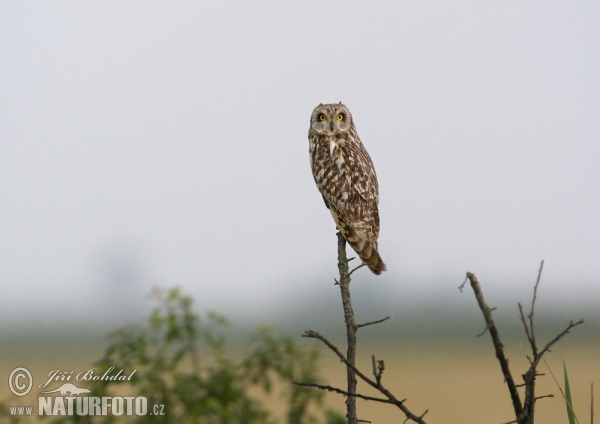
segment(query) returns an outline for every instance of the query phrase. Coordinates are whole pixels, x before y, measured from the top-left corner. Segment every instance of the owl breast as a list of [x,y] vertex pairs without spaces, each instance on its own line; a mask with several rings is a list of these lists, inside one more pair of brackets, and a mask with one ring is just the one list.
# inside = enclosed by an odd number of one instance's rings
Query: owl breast
[[377,203],[379,198],[377,181],[373,169],[371,160],[363,146],[348,141],[350,137],[330,136],[322,136],[317,134],[310,138],[310,152],[312,171],[317,186],[328,206],[333,206],[340,216],[347,224],[351,225],[367,239],[377,239],[379,231],[379,223]]

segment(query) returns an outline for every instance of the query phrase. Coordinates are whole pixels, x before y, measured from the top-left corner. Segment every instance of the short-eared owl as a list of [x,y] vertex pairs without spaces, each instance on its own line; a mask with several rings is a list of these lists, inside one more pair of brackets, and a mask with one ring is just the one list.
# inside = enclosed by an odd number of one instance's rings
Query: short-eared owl
[[379,255],[377,242],[380,226],[378,208],[379,194],[376,173],[371,159],[358,136],[351,113],[341,102],[337,104],[321,104],[315,108],[311,115],[309,134],[309,148],[311,167],[316,184],[339,229],[349,244],[374,274],[378,275],[387,268]]

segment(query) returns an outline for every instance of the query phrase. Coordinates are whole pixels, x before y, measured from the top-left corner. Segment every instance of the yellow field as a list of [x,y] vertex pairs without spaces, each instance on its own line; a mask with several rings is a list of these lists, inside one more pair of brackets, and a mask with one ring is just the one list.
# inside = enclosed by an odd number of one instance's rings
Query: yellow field
[[[425,344],[397,347],[387,345],[369,346],[369,351],[359,351],[358,367],[371,375],[371,353],[375,353],[378,359],[384,359],[386,367],[382,383],[399,398],[407,398],[406,404],[414,413],[419,414],[429,409],[426,419],[428,423],[460,424],[505,423],[514,420],[510,399],[489,339],[483,338],[467,348],[450,345],[431,345]],[[6,380],[11,370],[18,366],[25,366],[33,373],[37,385],[52,369],[71,369],[80,370],[91,367],[93,360],[99,358],[102,352],[102,346],[64,350],[53,349],[51,354],[35,349],[19,353],[13,352],[3,356],[0,371],[0,400],[8,405],[34,405],[38,394],[33,392],[22,398],[14,396],[9,392]],[[590,382],[596,382],[596,398],[600,398],[600,347],[598,343],[574,346],[564,340],[547,358],[548,364],[561,385],[563,380],[562,365],[563,356],[567,364],[576,413],[581,424],[590,422]],[[559,391],[546,366],[543,362],[539,371],[548,375],[539,378],[537,396],[553,393],[556,397],[539,400],[536,409],[536,422],[541,424],[566,423],[565,405]],[[404,415],[394,406],[358,400],[359,418],[378,424],[403,423]],[[321,371],[328,384],[345,388],[345,369],[332,353],[322,349]],[[525,345],[522,352],[515,350],[507,351],[514,377],[520,382],[520,375],[527,367]],[[340,412],[344,411],[344,398],[335,394],[326,394],[326,404]],[[380,396],[375,392],[359,381],[359,392],[374,396]],[[282,415],[277,396],[269,400],[275,412]],[[20,422],[33,423],[38,420],[27,418]],[[5,415],[0,420],[9,422]]]
[[[408,398],[405,405],[418,416],[427,409],[426,422],[431,423],[458,424],[506,423],[514,419],[511,400],[489,340],[481,340],[481,345],[469,350],[454,346],[417,346],[402,348],[381,347],[377,358],[384,358],[386,367],[382,383],[399,399]],[[563,380],[562,354],[567,364],[575,411],[581,424],[589,422],[590,400],[590,382],[595,381],[600,393],[600,350],[598,346],[569,346],[565,342],[565,349],[557,347],[556,352],[550,353],[546,360],[561,385]],[[546,365],[542,364],[539,371],[548,375],[538,378],[537,395],[555,394],[555,398],[541,399],[536,405],[536,423],[567,423],[565,403]],[[359,400],[357,406],[360,418],[379,424],[398,423],[405,419],[401,411],[394,406]],[[331,355],[327,355],[323,363],[330,384],[345,387],[345,377],[342,367]],[[509,351],[510,368],[518,384],[522,382],[520,376],[528,367],[528,360],[517,351]],[[359,367],[367,372],[371,370],[371,356],[365,352],[358,360]],[[343,408],[341,397],[331,394],[326,398],[329,405]],[[379,397],[376,392],[359,382],[359,392]]]

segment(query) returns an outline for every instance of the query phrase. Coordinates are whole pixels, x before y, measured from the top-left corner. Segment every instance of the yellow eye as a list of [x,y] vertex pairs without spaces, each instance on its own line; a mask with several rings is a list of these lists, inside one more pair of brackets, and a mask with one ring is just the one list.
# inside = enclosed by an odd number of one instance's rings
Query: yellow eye
[[338,114],[336,117],[336,118],[338,121],[342,121],[344,118],[343,114]]
[[326,115],[322,114],[320,114],[319,117],[320,121],[325,121],[327,119]]

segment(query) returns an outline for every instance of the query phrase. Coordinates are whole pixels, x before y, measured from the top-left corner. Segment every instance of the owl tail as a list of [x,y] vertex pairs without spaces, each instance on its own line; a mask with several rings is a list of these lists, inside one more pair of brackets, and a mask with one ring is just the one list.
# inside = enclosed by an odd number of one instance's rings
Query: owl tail
[[335,207],[326,201],[326,205],[330,207],[330,211],[338,228],[346,240],[359,256],[361,259],[375,275],[380,275],[383,271],[387,271],[386,265],[381,258],[378,252],[377,240],[368,240],[364,238],[365,234],[360,234],[351,226],[347,224],[344,220],[340,219],[340,216]]
[[345,236],[350,246],[354,249],[361,259],[375,275],[380,275],[382,272],[387,270],[386,266],[378,252],[377,241],[369,241],[361,238],[355,233],[348,236]]

